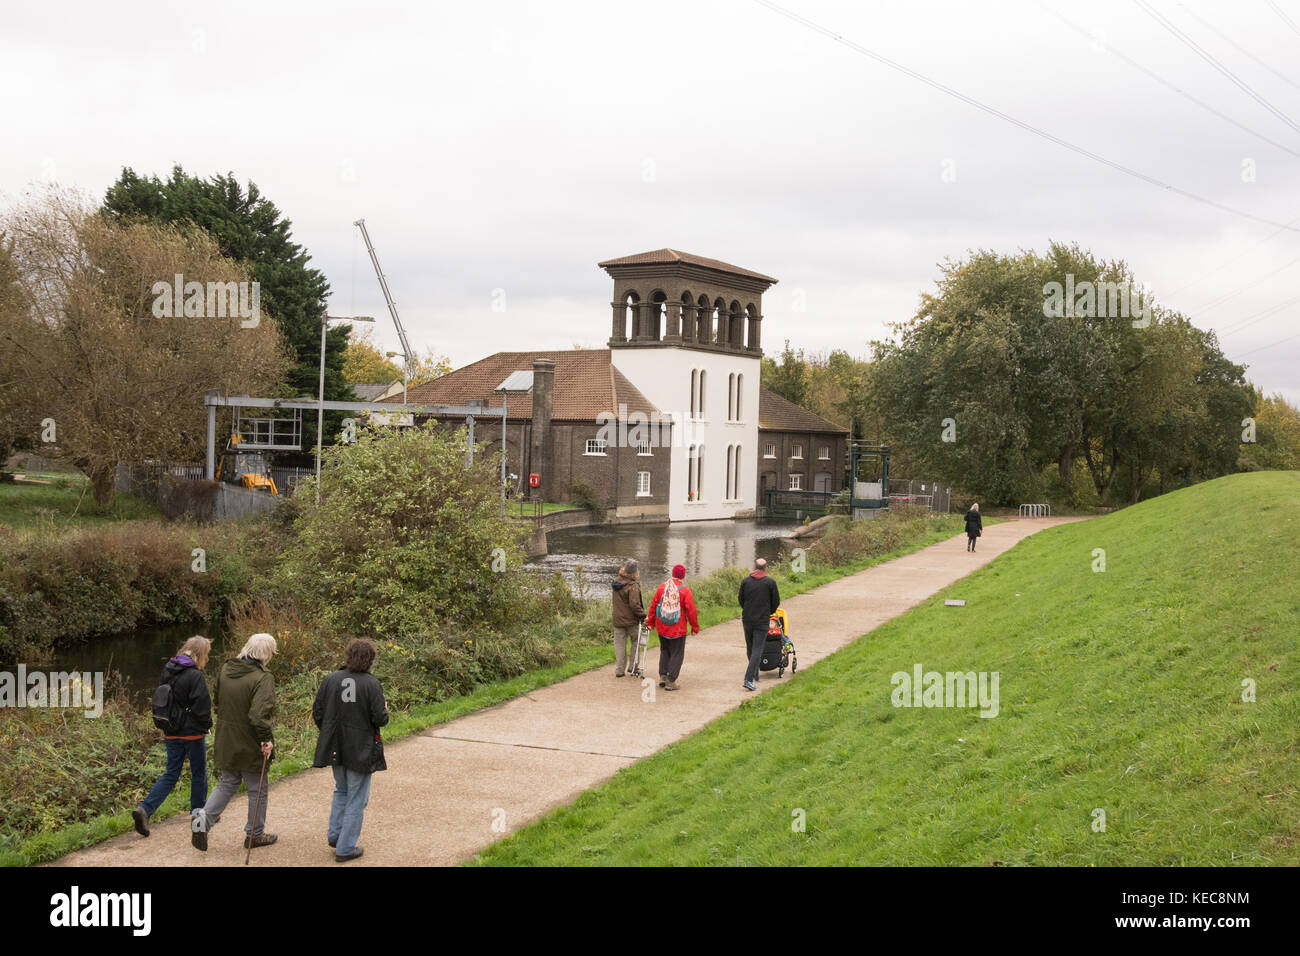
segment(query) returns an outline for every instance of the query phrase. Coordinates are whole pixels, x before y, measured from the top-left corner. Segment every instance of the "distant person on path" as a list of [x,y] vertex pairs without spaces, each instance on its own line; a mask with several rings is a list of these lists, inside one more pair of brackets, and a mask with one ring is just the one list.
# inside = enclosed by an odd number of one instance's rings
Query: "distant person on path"
[[622,677],[626,673],[629,655],[634,655],[638,634],[638,626],[645,615],[639,583],[639,571],[637,562],[630,558],[622,566],[612,584],[612,610],[613,638],[616,658],[615,667],[615,677]]
[[982,521],[977,501],[965,515],[965,526],[968,539],[967,551],[974,552],[977,538],[982,535]]
[[679,563],[672,570],[672,578],[659,586],[655,591],[646,624],[655,627],[660,638],[659,672],[660,678],[659,685],[669,691],[679,690],[678,679],[682,665],[688,627],[693,635],[699,633],[697,612],[691,591],[684,583],[686,568]]
[[742,610],[742,621],[748,656],[748,664],[743,683],[744,688],[751,691],[755,690],[771,617],[780,605],[779,591],[775,582],[767,573],[767,561],[759,557],[755,562],[755,569],[742,581],[739,591],[738,600]]
[[369,672],[377,654],[375,644],[367,639],[354,639],[347,645],[345,665],[327,677],[321,684],[313,706],[313,720],[320,730],[313,767],[332,767],[335,783],[327,834],[328,845],[335,849],[335,861],[341,863],[363,856],[363,848],[357,845],[370,792],[372,773],[387,770],[380,730],[389,720],[381,683]]
[[192,846],[206,852],[208,832],[215,826],[228,803],[238,790],[241,780],[247,786],[248,818],[245,828],[245,849],[272,845],[278,836],[264,832],[268,794],[262,794],[261,770],[274,751],[272,720],[275,710],[274,680],[265,667],[278,648],[271,634],[252,634],[236,657],[223,665],[214,683],[214,695],[218,717],[214,741],[213,764],[220,772],[219,780],[205,806],[192,812]]
[[163,730],[166,753],[166,768],[140,806],[131,812],[135,830],[144,837],[150,836],[148,821],[179,781],[183,766],[188,759],[191,776],[190,801],[191,812],[204,806],[207,796],[206,735],[212,726],[212,704],[203,670],[207,662],[211,645],[207,638],[197,635],[188,639],[164,667],[154,699],[155,723]]

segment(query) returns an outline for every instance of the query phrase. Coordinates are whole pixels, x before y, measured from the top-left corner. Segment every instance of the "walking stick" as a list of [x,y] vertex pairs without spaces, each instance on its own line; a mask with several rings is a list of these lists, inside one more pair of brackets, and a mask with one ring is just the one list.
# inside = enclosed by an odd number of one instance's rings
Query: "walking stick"
[[[259,816],[263,796],[267,786],[266,779],[269,754],[264,752],[264,756],[259,785],[259,791],[254,810],[253,821],[254,826]],[[247,847],[245,865],[249,865],[254,837],[251,826],[247,839]]]

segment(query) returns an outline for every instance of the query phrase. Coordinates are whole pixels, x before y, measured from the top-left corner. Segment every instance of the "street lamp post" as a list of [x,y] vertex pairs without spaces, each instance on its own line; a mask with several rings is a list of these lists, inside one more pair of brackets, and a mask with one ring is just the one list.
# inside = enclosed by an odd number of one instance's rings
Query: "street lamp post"
[[324,378],[325,364],[326,334],[328,323],[332,321],[361,322],[375,322],[372,317],[331,317],[327,315],[322,315],[321,324],[321,335],[318,402],[317,450],[316,461],[316,504],[320,504],[321,490],[320,486],[323,431]]
[[409,363],[403,354],[395,351],[390,351],[385,353],[386,357],[392,358],[400,356],[404,357],[403,368],[403,404],[407,404],[407,385],[409,369]]

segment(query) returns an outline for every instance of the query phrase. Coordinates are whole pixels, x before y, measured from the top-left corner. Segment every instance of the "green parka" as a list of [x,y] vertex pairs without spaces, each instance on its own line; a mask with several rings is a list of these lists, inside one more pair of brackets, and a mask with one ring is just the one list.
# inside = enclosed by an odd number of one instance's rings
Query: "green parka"
[[213,692],[217,716],[213,750],[213,764],[219,770],[233,770],[250,773],[260,773],[263,762],[260,744],[267,741],[273,742],[272,721],[275,710],[274,680],[258,661],[248,658],[236,658],[223,665],[214,683]]

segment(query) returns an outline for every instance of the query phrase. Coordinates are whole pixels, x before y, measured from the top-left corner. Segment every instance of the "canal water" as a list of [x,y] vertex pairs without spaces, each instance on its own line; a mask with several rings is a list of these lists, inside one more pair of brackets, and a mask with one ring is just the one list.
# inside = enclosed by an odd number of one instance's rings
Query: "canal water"
[[[532,570],[548,574],[558,571],[573,583],[580,567],[588,585],[587,595],[606,593],[605,585],[628,557],[639,561],[642,582],[655,583],[667,577],[675,564],[684,564],[690,578],[727,566],[749,567],[758,556],[773,560],[783,555],[783,537],[799,526],[794,522],[730,521],[726,520],[658,525],[632,525],[569,529],[548,534],[549,555],[529,563]],[[190,636],[200,633],[214,641],[208,673],[232,650],[222,627],[201,623],[150,627],[63,647],[40,670],[117,671],[125,682],[129,693],[146,706],[165,663]]]
[[548,533],[548,555],[532,562],[541,571],[560,571],[571,579],[579,566],[591,582],[614,576],[624,561],[630,558],[638,560],[642,581],[656,581],[667,577],[673,566],[680,563],[686,567],[688,576],[698,576],[726,566],[750,566],[758,556],[771,560],[782,556],[783,538],[799,526],[798,522],[778,522],[722,520],[658,525],[631,525],[576,528]]

